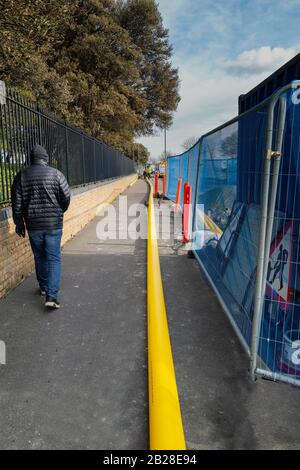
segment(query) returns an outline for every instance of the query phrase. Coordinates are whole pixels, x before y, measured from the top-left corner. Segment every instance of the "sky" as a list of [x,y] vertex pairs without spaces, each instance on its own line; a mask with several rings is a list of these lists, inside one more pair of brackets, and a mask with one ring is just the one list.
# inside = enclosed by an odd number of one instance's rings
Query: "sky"
[[[158,0],[159,7],[165,26],[169,29],[170,41],[173,46],[173,63],[179,70],[181,101],[174,116],[174,122],[167,134],[167,149],[175,155],[183,152],[183,142],[190,137],[198,137],[234,117],[238,114],[238,96],[247,92],[300,51],[299,23],[300,19],[300,0]],[[152,158],[157,158],[164,150],[163,134],[159,131],[156,136],[137,139],[149,149]]]

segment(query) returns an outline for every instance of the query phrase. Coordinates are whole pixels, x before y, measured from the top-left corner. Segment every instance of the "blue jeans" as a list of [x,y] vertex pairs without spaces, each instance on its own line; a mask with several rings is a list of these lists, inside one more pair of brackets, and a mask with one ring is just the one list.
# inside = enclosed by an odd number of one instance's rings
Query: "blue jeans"
[[42,290],[46,291],[46,295],[55,299],[57,298],[60,288],[61,274],[61,247],[62,229],[57,229],[55,230],[37,230],[29,232],[29,237],[35,261],[36,274],[39,285]]

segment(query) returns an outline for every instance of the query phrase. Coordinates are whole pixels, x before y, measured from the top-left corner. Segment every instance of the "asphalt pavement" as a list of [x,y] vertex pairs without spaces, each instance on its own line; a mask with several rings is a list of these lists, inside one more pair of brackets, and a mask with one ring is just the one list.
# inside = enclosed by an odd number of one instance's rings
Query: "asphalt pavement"
[[[50,313],[45,310],[42,302],[35,292],[37,285],[33,274],[0,302],[0,339],[6,343],[7,353],[7,364],[0,367],[0,449],[146,449],[148,445],[147,358],[146,351],[146,240],[116,239],[101,240],[97,237],[98,225],[107,214],[98,217],[64,247],[63,254],[63,270],[61,299],[61,309]],[[146,183],[139,181],[122,195],[128,197],[128,204],[144,203],[148,190]],[[117,218],[121,237],[125,239],[129,221]],[[119,197],[114,203],[117,216],[126,214]],[[114,216],[110,213],[110,222],[114,222]]]

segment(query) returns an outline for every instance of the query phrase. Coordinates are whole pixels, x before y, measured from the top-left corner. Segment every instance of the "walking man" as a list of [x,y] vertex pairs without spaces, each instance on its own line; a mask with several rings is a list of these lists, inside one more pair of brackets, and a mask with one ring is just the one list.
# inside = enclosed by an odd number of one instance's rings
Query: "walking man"
[[50,309],[59,309],[58,294],[60,289],[61,269],[61,243],[63,223],[63,214],[68,209],[70,202],[70,191],[69,186],[63,174],[55,168],[49,166],[49,158],[45,149],[37,144],[30,152],[30,166],[16,175],[12,187],[12,203],[13,219],[16,226],[16,232],[20,237],[25,237],[25,226],[27,230],[32,250],[34,255],[36,274],[39,285],[39,293],[45,297],[45,306]]

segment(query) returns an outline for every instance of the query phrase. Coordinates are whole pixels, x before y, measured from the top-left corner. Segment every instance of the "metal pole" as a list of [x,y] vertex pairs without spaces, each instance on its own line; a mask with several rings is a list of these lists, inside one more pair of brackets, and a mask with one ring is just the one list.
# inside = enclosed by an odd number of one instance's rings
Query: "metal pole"
[[66,167],[66,176],[69,184],[71,184],[70,180],[69,165],[69,150],[68,133],[68,127],[66,121],[65,123],[65,149]]
[[300,382],[298,379],[279,373],[277,373],[265,370],[259,368],[257,369],[256,370],[256,374],[263,377],[274,381],[274,382],[279,381],[298,387],[300,387]]
[[267,228],[265,246],[265,266],[263,279],[264,281],[263,287],[262,298],[264,295],[264,290],[267,274],[267,270],[272,239],[273,226],[274,222],[275,208],[277,193],[279,174],[282,152],[283,138],[285,126],[287,104],[286,97],[280,97],[280,111],[279,124],[278,128],[275,148],[274,157],[272,184],[268,213]]
[[7,167],[7,156],[9,153],[8,147],[7,124],[7,117],[8,109],[6,105],[4,105],[3,108],[3,115],[1,112],[1,129],[0,129],[2,137],[3,161],[3,165],[1,165],[1,177],[4,181],[3,188],[3,201],[1,202],[5,202],[9,201],[10,196],[9,187],[9,181]]
[[36,105],[36,110],[38,121],[38,137],[39,143],[40,145],[44,145],[44,143],[42,139],[42,131],[41,116],[41,112],[39,104]]
[[200,176],[201,159],[203,140],[201,136],[199,143],[198,157],[197,164],[197,170],[195,186],[194,195],[194,203],[193,216],[192,214],[193,219],[192,224],[193,240],[194,242],[194,234],[196,226],[196,211],[198,199],[198,188]]
[[166,161],[167,155],[167,130],[165,125],[164,132],[164,157]]
[[85,173],[85,157],[84,148],[85,150],[84,141],[84,136],[82,132],[81,137],[81,151],[82,165],[83,177],[83,181],[80,182],[86,184]]
[[274,119],[274,110],[277,99],[271,101],[268,113],[268,122],[267,133],[266,152],[264,168],[264,176],[261,190],[262,194],[260,225],[260,231],[258,251],[257,269],[254,299],[254,308],[252,332],[251,345],[251,368],[250,375],[252,380],[255,381],[255,372],[257,365],[257,361],[262,313],[262,292],[264,269],[266,232],[268,215],[268,204],[270,180],[270,174],[272,154],[273,123]]
[[98,181],[97,177],[97,173],[96,158],[95,140],[96,139],[93,139],[93,154],[94,170],[94,182]]
[[[253,381],[255,380],[255,372],[257,367],[257,363],[259,344],[259,338],[261,326],[264,294],[266,281],[265,276],[267,267],[265,265],[268,261],[268,256],[266,256],[266,249],[268,254],[271,246],[266,247],[267,233],[269,238],[269,229],[272,232],[273,227],[269,227],[267,232],[269,197],[271,158],[278,158],[278,150],[272,151],[273,136],[274,114],[275,107],[281,94],[290,89],[300,87],[300,82],[298,81],[284,87],[274,95],[270,102],[268,112],[268,120],[266,144],[264,172],[264,176],[261,191],[262,196],[261,206],[260,229],[257,268],[254,301],[254,308],[252,332],[251,343],[251,361],[250,376]],[[284,121],[284,117],[280,115],[280,125],[282,133],[282,137],[279,137],[277,143],[282,146],[283,131]],[[270,207],[275,209],[276,193],[275,195],[275,201],[270,203]],[[285,105],[279,111],[285,115]],[[276,181],[273,181],[273,190],[276,186],[277,191]],[[275,218],[273,213],[270,220]]]

